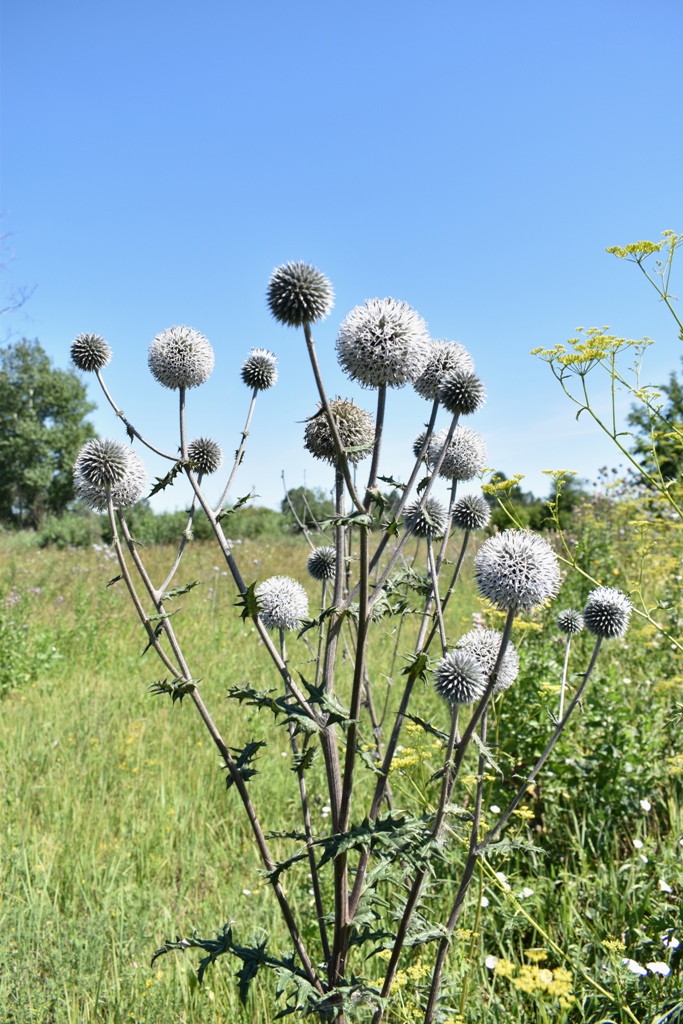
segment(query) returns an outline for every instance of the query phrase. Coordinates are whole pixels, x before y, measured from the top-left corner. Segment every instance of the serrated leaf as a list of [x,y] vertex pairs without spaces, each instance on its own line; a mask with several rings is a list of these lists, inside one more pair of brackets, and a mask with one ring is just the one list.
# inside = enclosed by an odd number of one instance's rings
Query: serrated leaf
[[254,619],[258,616],[259,610],[258,601],[255,591],[257,586],[256,581],[248,586],[244,594],[240,595],[235,603],[235,607],[241,607],[242,610],[240,614],[243,620]]
[[301,638],[306,632],[312,628],[320,627],[326,619],[336,612],[336,606],[331,606],[323,611],[317,618],[302,619],[302,626],[297,634],[297,638]]
[[176,609],[175,611],[168,613],[164,612],[153,615],[147,617],[147,622],[151,623],[154,622],[162,621],[169,618],[178,613],[181,609]]
[[183,699],[188,693],[193,692],[200,680],[185,680],[181,678],[170,680],[165,679],[157,681],[149,685],[148,689],[153,695],[168,694],[172,697],[173,705],[178,700],[181,704]]
[[404,716],[405,719],[410,721],[422,728],[427,733],[446,743],[448,739],[448,734],[432,725],[432,723],[423,719],[418,716],[407,713]]
[[182,459],[177,461],[165,476],[155,478],[156,482],[148,496],[150,498],[156,494],[161,492],[171,485],[179,474],[182,473],[184,466],[187,465]]
[[[267,745],[264,741],[250,741],[242,748],[230,748],[231,752],[236,755],[234,759],[236,769],[239,775],[246,784],[254,775],[258,774],[258,770],[250,766],[251,762],[256,756],[259,750]],[[226,788],[229,789],[234,784],[234,780],[227,767],[223,766],[228,773],[226,780]]]
[[270,695],[276,691],[271,688],[263,691],[258,691],[248,686],[232,686],[228,692],[228,698],[237,699],[240,704],[245,703],[249,706],[253,706],[271,711],[276,719],[283,715],[282,724],[293,724],[297,732],[302,732],[309,734],[319,731],[317,725],[301,707],[290,698],[284,695],[273,699]]
[[431,478],[430,476],[426,476],[417,484],[416,493],[421,494],[427,486]]
[[429,661],[429,657],[424,651],[415,656],[403,670],[401,674],[411,676],[414,678],[419,678],[423,681],[426,681],[427,672]]
[[377,479],[399,490],[405,490],[406,485],[396,480],[391,476],[386,477],[384,476],[378,476]]
[[174,588],[164,593],[161,597],[161,601],[164,602],[180,596],[187,593],[197,586],[201,585],[201,581],[196,581],[180,587]]
[[289,769],[298,774],[302,773],[312,766],[317,754],[315,746],[309,746],[303,753],[297,753],[293,755],[293,763]]
[[252,499],[259,496],[255,494],[248,494],[248,495],[238,498],[232,506],[222,509],[216,517],[217,522],[227,519],[238,511]]
[[123,579],[123,574],[119,574],[108,581],[106,585],[106,588],[108,588],[114,584],[122,579]]

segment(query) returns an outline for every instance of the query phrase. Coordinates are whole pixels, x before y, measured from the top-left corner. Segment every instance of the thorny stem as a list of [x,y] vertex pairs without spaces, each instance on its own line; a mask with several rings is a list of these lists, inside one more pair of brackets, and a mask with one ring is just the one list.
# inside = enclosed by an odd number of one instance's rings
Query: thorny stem
[[259,388],[254,387],[252,395],[245,425],[241,435],[241,440],[238,448],[235,454],[235,458],[232,470],[229,478],[220,499],[215,508],[215,514],[219,513],[223,507],[231,488],[236,473],[243,460],[246,442],[248,436],[257,396]]
[[103,392],[116,414],[122,421],[126,427],[129,437],[136,437],[148,448],[155,453],[168,460],[175,462],[177,461],[176,456],[168,454],[157,448],[149,442],[135,429],[115,403],[104,382],[103,378],[98,368],[95,373]]

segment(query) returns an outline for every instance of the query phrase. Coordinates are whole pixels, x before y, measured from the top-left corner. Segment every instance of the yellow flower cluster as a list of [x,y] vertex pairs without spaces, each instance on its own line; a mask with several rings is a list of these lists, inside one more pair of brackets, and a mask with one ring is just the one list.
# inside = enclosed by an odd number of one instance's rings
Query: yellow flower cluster
[[546,967],[541,967],[537,964],[547,958],[547,953],[543,950],[530,949],[526,951],[526,958],[537,961],[517,968],[515,964],[503,958],[498,959],[494,968],[494,974],[501,977],[508,978],[515,989],[530,995],[545,996],[558,999],[561,1008],[567,1008],[573,1003],[573,974],[565,968],[559,967],[552,970]]

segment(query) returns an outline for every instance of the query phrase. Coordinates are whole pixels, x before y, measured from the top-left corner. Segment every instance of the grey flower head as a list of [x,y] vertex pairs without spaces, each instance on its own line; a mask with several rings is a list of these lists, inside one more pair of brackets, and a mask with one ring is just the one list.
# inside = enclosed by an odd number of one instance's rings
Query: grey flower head
[[204,475],[209,475],[215,473],[220,468],[223,458],[223,454],[220,445],[212,439],[200,437],[192,441],[188,446],[188,457],[194,463],[197,470]]
[[[469,427],[457,425],[447,449],[439,471],[441,477],[452,480],[464,481],[469,480],[479,475],[486,465],[488,456],[486,444],[483,437]],[[429,448],[429,460],[432,465],[436,463],[445,443],[448,431],[442,430],[433,435]]]
[[74,485],[76,493],[89,507],[98,512],[104,511],[108,508],[107,488],[111,487],[112,506],[117,509],[130,506],[141,498],[146,482],[146,472],[142,460],[134,450],[121,442],[109,439],[94,439],[83,446],[74,464]]
[[266,390],[270,388],[277,382],[278,374],[275,355],[268,350],[261,348],[252,348],[249,355],[243,364],[241,370],[241,379],[247,387],[258,390]]
[[312,550],[308,557],[307,564],[307,569],[312,578],[318,581],[328,581],[334,578],[336,567],[336,555],[335,548],[331,546],[321,546]]
[[313,266],[304,262],[290,262],[275,269],[269,281],[267,291],[267,302],[271,313],[276,320],[288,326],[297,327],[323,319],[328,315],[334,305],[334,293],[331,283],[323,273]]
[[425,322],[407,303],[389,298],[368,300],[364,305],[355,307],[341,323],[336,344],[338,359],[344,371],[350,378],[365,387],[377,388],[383,386],[400,387],[415,380],[425,367],[429,354],[429,340]]
[[452,521],[455,526],[463,530],[476,530],[485,528],[490,521],[491,511],[488,503],[482,496],[467,494],[457,499],[453,506],[452,513]]
[[557,618],[557,626],[560,631],[569,637],[577,635],[584,629],[584,622],[582,614],[578,611],[573,609],[567,609],[560,612]]
[[529,611],[555,595],[559,589],[561,580],[557,557],[548,543],[538,535],[525,530],[506,530],[488,539],[479,550],[474,561],[476,583],[482,595],[500,609]]
[[[423,430],[418,434],[413,443],[413,448],[412,448],[415,458],[419,457],[423,449],[424,443],[427,436],[427,430]],[[428,445],[423,457],[427,459],[429,451],[429,447]]]
[[214,353],[210,342],[200,333],[192,328],[182,325],[171,327],[163,331],[154,338],[148,351],[148,364],[152,374],[158,382],[169,389],[192,388],[200,386],[210,377],[214,366]]
[[428,345],[429,352],[427,361],[423,370],[414,382],[414,387],[418,394],[430,401],[436,400],[440,384],[448,374],[455,370],[474,371],[474,362],[469,352],[459,342],[430,339]]
[[[504,633],[494,630],[475,628],[467,633],[457,641],[456,648],[466,651],[478,661],[486,678],[487,684],[495,667]],[[502,692],[511,686],[518,676],[520,666],[519,657],[515,648],[512,644],[508,642],[497,676],[493,692],[498,693]]]
[[[353,401],[337,397],[330,402],[330,406],[341,442],[346,452],[349,462],[356,465],[369,454],[374,445],[375,427],[372,416],[367,412],[359,408]],[[332,433],[325,412],[322,409],[307,421],[304,432],[304,447],[315,457],[336,466],[338,461]]]
[[405,528],[418,537],[442,537],[447,526],[448,520],[446,509],[438,500],[432,497],[428,497],[423,508],[419,508],[421,503],[420,498],[405,506],[403,513]]
[[255,590],[260,616],[267,629],[295,630],[299,628],[303,619],[308,615],[308,598],[305,590],[298,582],[288,577],[280,576],[273,576],[261,583]]
[[453,415],[470,415],[477,411],[483,404],[485,399],[485,390],[483,382],[474,372],[462,369],[457,369],[450,372],[443,380],[439,387],[438,392],[439,399],[446,410]]
[[450,704],[471,704],[478,700],[486,692],[487,680],[481,665],[477,659],[466,650],[456,649],[446,654],[438,663],[435,670],[435,688],[437,693]]
[[93,372],[102,368],[108,364],[111,358],[111,350],[107,342],[98,335],[90,333],[84,333],[78,335],[72,343],[70,352],[72,361],[78,369],[88,372]]
[[615,588],[605,587],[600,587],[590,593],[583,614],[585,627],[596,637],[609,638],[623,637],[627,629],[633,605],[629,598],[621,591]]

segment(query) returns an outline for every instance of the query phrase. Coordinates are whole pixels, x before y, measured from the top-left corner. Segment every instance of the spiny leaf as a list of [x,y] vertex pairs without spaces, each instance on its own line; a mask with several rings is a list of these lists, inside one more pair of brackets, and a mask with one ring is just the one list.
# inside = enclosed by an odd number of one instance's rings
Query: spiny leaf
[[124,575],[120,574],[110,579],[106,585],[106,588],[108,588],[114,584],[122,579]]
[[302,626],[296,638],[299,638],[312,628],[320,627],[325,620],[337,611],[335,606],[331,606],[323,611],[317,618],[302,619]]
[[429,657],[425,652],[421,652],[414,657],[409,663],[406,668],[402,670],[402,674],[412,676],[414,679],[419,677],[422,681],[426,681],[427,672],[429,661]]
[[147,621],[150,623],[155,622],[162,621],[169,618],[178,613],[181,609],[176,609],[175,611],[168,613],[164,612],[153,615],[147,617]]
[[387,484],[399,490],[405,490],[406,485],[395,480],[393,476],[378,476],[378,480]]
[[154,682],[147,688],[151,693],[155,695],[166,693],[171,694],[173,704],[178,700],[182,703],[183,698],[189,693],[193,692],[200,680],[185,680],[181,678],[177,678],[169,681],[165,679]]
[[257,586],[256,581],[247,587],[245,593],[241,595],[235,603],[235,607],[242,607],[241,616],[242,620],[254,619],[258,616],[259,610],[258,602],[255,591]]
[[263,691],[258,691],[248,686],[232,686],[228,692],[227,696],[247,705],[254,706],[271,711],[277,719],[280,715],[284,716],[282,724],[293,724],[297,730],[310,734],[318,731],[318,726],[301,707],[290,698],[283,695],[277,698],[269,696],[276,691],[271,688]]
[[429,722],[417,716],[406,713],[404,717],[420,727],[426,732],[442,741],[444,743],[446,743],[448,739],[448,734],[445,732],[436,728]]
[[317,705],[326,714],[328,725],[337,724],[347,724],[351,721],[350,713],[334,695],[327,692],[323,685],[317,687],[313,684],[308,682],[302,674],[298,673],[301,682],[308,694],[312,705]]
[[303,753],[297,753],[293,755],[293,763],[289,769],[298,774],[302,773],[311,767],[316,757],[317,752],[315,747],[309,746]]
[[150,498],[156,494],[164,490],[171,485],[179,474],[182,473],[184,466],[188,464],[181,459],[177,461],[165,476],[155,478],[156,482],[148,496]]
[[417,485],[416,491],[420,495],[427,486],[431,478],[428,476],[424,477]]
[[172,590],[164,592],[160,601],[165,602],[189,592],[196,586],[201,585],[201,581],[196,581],[180,587],[174,588]]
[[[230,748],[232,753],[236,755],[235,760],[235,767],[239,775],[245,783],[258,773],[257,769],[250,767],[252,761],[256,756],[259,750],[267,745],[264,741],[250,741],[242,748]],[[227,766],[223,766],[228,772],[226,779],[226,788],[230,788],[234,783],[234,779]]]
[[238,511],[247,503],[254,498],[259,496],[255,494],[249,494],[242,497],[238,498],[232,506],[221,510],[216,517],[217,522],[227,519]]

